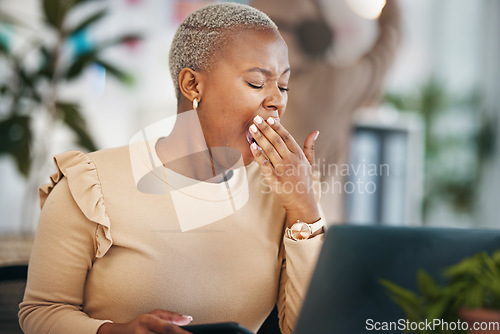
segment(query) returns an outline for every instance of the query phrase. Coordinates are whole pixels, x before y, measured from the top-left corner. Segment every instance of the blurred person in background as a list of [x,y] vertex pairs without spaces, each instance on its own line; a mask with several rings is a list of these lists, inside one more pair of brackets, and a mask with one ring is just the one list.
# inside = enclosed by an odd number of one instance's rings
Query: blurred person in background
[[377,21],[371,21],[354,14],[354,10],[373,18],[379,13],[369,9],[377,3],[383,4],[382,1],[368,0],[362,5],[359,1],[341,0],[252,0],[250,4],[268,14],[276,23],[289,48],[290,63],[293,70],[290,81],[290,88],[293,92],[290,96],[287,109],[287,114],[282,123],[300,141],[304,139],[312,129],[321,131],[321,138],[316,144],[316,156],[318,168],[322,175],[321,203],[328,223],[344,223],[343,208],[343,188],[338,186],[345,175],[341,175],[342,166],[348,163],[351,131],[353,126],[353,113],[362,106],[377,102],[382,88],[385,75],[394,61],[400,39],[400,15],[397,0],[388,0]]

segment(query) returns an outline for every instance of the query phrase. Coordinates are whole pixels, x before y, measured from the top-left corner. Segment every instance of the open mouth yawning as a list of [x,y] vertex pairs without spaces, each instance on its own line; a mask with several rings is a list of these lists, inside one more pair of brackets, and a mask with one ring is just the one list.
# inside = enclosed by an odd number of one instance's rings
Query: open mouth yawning
[[252,135],[251,134],[247,129],[246,132],[246,138],[249,144],[251,144],[255,142],[256,142]]

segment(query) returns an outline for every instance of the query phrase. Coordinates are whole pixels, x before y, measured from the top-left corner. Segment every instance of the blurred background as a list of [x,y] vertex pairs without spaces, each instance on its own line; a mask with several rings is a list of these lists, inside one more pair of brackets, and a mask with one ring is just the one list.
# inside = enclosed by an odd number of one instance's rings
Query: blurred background
[[[431,225],[469,227],[498,227],[500,176],[500,38],[500,0],[398,0],[401,25],[398,47],[376,99],[369,99],[352,114],[353,125],[348,146],[350,166],[368,165],[389,166],[379,173],[349,174],[342,182],[361,182],[366,185],[364,191],[344,189],[345,222],[354,224]],[[150,0],[70,1],[0,0],[0,238],[17,236],[28,243],[35,229],[39,211],[38,186],[49,181],[49,175],[55,171],[51,158],[54,154],[71,149],[91,150],[127,145],[132,135],[146,126],[176,112],[176,101],[168,67],[169,46],[178,25],[189,12],[214,1]],[[381,31],[377,21],[385,1],[341,0],[323,0],[317,2],[332,33],[333,42],[323,62],[339,67],[349,67],[374,46]],[[368,2],[375,7],[365,11]],[[287,6],[280,11],[287,17]],[[292,83],[290,94],[295,94]]]

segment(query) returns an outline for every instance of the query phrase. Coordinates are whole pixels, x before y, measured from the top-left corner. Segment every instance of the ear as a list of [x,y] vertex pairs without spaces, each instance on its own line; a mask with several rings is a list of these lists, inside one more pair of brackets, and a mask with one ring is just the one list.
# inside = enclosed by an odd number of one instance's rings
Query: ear
[[193,70],[189,68],[183,68],[179,74],[179,87],[181,94],[185,97],[190,101],[193,101],[194,98],[197,98],[198,102],[201,102],[202,95],[203,81],[203,77],[201,73]]

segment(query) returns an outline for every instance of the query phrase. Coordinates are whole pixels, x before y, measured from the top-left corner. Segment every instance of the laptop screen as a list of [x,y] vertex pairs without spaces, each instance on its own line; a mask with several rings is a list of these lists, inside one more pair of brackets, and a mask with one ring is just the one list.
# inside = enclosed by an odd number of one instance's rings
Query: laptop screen
[[375,331],[373,323],[396,322],[405,318],[403,311],[389,298],[386,288],[380,284],[380,279],[386,279],[410,290],[417,291],[416,277],[418,269],[424,269],[439,283],[443,282],[441,274],[445,268],[459,262],[464,258],[481,251],[491,252],[500,248],[500,230],[487,230],[419,227],[357,226],[340,225],[329,228],[295,330],[295,334],[331,334],[401,333],[401,330]]

